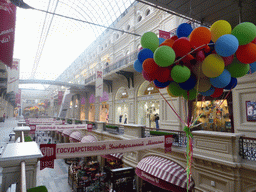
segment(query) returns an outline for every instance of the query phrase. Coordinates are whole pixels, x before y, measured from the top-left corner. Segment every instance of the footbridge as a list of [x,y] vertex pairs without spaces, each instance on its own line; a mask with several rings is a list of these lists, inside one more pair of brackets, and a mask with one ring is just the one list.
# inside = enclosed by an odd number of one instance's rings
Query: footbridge
[[19,84],[44,84],[55,85],[59,86],[70,87],[72,89],[79,89],[85,91],[90,91],[91,87],[83,85],[78,84],[74,84],[60,81],[50,80],[46,80],[30,79],[20,79],[19,82]]

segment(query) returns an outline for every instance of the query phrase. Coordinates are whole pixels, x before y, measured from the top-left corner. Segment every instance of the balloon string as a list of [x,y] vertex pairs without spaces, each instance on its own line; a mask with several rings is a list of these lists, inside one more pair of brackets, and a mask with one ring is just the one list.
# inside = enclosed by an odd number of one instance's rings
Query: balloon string
[[183,59],[188,55],[203,47],[207,45],[214,45],[214,43],[208,43],[210,44],[205,44],[198,47],[194,49],[190,52],[185,55],[174,62],[173,64],[177,63],[181,60]]
[[165,101],[170,107],[177,117],[180,119],[181,123],[183,123],[186,127],[187,125],[181,118],[177,113],[166,99],[162,94],[158,88],[157,89],[158,91]]

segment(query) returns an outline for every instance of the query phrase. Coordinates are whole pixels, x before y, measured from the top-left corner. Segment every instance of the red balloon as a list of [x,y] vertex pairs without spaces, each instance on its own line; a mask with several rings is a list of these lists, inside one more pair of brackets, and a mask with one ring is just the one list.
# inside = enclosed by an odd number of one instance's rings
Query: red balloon
[[182,37],[178,39],[174,42],[172,47],[175,52],[175,53],[177,57],[182,57],[189,53],[191,50],[191,45],[188,38],[184,37]]
[[155,62],[153,58],[149,58],[145,60],[142,65],[144,71],[148,73],[155,73],[158,69],[159,71],[159,67]]
[[256,36],[255,39],[250,43],[252,43],[256,44]]
[[[195,29],[191,32],[191,33],[189,38],[190,42],[193,47],[194,48],[198,47],[202,45],[208,44],[211,40],[211,32],[208,28],[204,27],[199,27]],[[201,49],[205,48],[204,45]]]
[[153,74],[148,73],[143,70],[142,73],[143,76],[145,80],[146,80],[150,82],[156,79],[157,75],[158,74],[152,73]]
[[215,88],[215,90],[213,94],[212,93],[211,97],[216,98],[222,95],[223,91],[223,88]]
[[178,36],[175,35],[170,38],[170,39],[174,40],[174,41],[178,39]]
[[234,55],[232,55],[228,57],[222,57],[224,61],[225,65],[226,66],[227,66],[232,63],[233,59],[234,59]]
[[165,46],[163,45],[167,46],[172,47],[175,40],[171,39],[167,39],[159,46]]
[[140,51],[144,48],[142,47],[140,47],[139,50]]
[[242,63],[248,64],[253,63],[256,61],[256,44],[252,43],[248,43],[250,44],[242,45],[239,46],[237,51],[236,52],[236,56],[238,60]]
[[170,70],[166,67],[160,67],[158,71],[158,74],[156,79],[160,82],[163,83],[168,81],[170,76]]

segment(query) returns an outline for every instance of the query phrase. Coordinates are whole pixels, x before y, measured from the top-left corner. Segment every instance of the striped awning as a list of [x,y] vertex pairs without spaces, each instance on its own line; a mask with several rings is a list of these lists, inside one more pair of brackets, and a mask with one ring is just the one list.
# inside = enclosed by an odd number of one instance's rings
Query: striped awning
[[82,137],[81,131],[80,133],[79,131],[75,131],[71,133],[69,137],[74,140],[77,141],[81,141]]
[[92,135],[86,135],[88,136],[84,136],[81,140],[80,142],[83,143],[88,143],[97,142],[97,139]]
[[[187,185],[187,174],[185,169],[176,163],[170,160],[161,157],[155,156],[149,156],[147,157],[142,159],[138,164],[135,171],[138,176],[150,183],[166,190],[177,192],[186,191]],[[191,190],[194,188],[194,182],[191,178],[188,189]]]
[[64,136],[70,136],[70,134],[74,131],[70,129],[67,129],[63,131],[62,134]]
[[114,153],[116,154],[111,154],[101,155],[101,157],[112,160],[122,160],[123,156],[123,153]]
[[64,131],[62,130],[58,130],[57,133],[62,133]]

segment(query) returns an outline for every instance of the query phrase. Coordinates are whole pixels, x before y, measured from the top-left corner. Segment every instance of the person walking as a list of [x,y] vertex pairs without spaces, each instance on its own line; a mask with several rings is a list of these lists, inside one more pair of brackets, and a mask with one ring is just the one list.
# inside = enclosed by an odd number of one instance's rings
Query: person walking
[[5,118],[6,116],[4,112],[3,117],[3,121],[5,121]]

